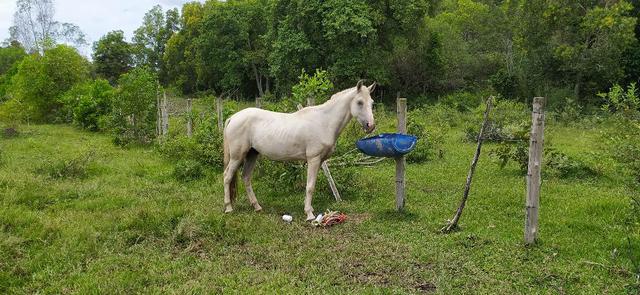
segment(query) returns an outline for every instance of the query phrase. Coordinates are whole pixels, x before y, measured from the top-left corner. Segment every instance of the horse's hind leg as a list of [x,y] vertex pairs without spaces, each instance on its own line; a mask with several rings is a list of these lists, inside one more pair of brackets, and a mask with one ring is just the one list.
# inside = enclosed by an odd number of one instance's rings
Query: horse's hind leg
[[235,182],[237,170],[242,163],[242,159],[237,159],[231,158],[225,169],[224,174],[223,180],[224,186],[224,212],[228,213],[233,211],[232,204],[233,199],[235,199],[235,193],[236,195],[235,188],[236,184]]
[[258,202],[252,187],[251,179],[252,173],[255,167],[259,153],[255,150],[251,149],[247,154],[244,161],[244,165],[242,174],[242,178],[246,188],[247,196],[250,202],[253,206],[256,211],[261,211],[262,209]]

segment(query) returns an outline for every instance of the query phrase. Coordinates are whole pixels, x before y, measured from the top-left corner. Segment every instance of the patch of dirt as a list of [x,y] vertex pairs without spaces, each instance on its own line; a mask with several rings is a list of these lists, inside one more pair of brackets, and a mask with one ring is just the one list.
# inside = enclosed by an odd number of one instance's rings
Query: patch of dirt
[[19,134],[18,130],[14,127],[7,127],[9,128],[4,128],[2,132],[2,136],[5,138],[10,138],[17,137]]
[[436,285],[430,282],[424,282],[426,283],[421,283],[415,286],[416,289],[421,292],[426,293],[431,293],[436,292],[437,288]]

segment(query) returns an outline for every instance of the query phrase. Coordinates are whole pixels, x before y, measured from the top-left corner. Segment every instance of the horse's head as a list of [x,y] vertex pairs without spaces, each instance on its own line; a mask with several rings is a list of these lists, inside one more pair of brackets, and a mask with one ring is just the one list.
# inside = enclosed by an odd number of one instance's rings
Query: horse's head
[[374,90],[376,85],[375,81],[372,85],[363,87],[363,83],[361,79],[356,86],[356,94],[354,98],[351,103],[351,113],[353,117],[357,119],[359,123],[363,126],[365,132],[370,133],[375,129],[375,125],[373,113],[372,109],[373,105],[373,100],[370,95]]

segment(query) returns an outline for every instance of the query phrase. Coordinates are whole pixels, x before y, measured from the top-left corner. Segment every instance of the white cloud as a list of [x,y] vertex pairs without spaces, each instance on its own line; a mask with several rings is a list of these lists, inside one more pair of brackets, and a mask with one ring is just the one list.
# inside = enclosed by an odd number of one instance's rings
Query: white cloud
[[[144,14],[155,5],[160,4],[164,10],[175,8],[180,8],[184,3],[191,2],[187,0],[77,0],[54,0],[56,12],[55,17],[56,21],[73,23],[79,26],[83,32],[87,35],[87,41],[91,44],[96,41],[107,32],[115,30],[123,30],[129,41],[133,34],[133,31],[141,25]],[[11,26],[16,4],[16,0],[0,0],[0,41],[7,39],[9,36],[8,28]],[[90,51],[90,45],[82,51],[88,55]]]

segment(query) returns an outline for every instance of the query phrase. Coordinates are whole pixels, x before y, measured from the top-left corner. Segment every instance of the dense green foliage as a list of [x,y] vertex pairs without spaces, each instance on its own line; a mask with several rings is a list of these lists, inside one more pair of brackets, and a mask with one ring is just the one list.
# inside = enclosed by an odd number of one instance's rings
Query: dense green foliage
[[[22,105],[22,109],[15,115],[25,119],[41,122],[55,120],[62,105],[59,99],[62,94],[73,87],[77,83],[85,81],[89,76],[89,62],[74,49],[65,45],[59,45],[51,49],[46,50],[42,56],[37,54],[29,55],[20,62],[17,72],[12,78],[12,84],[9,90],[13,100],[12,104],[18,103]],[[5,108],[3,104],[0,109]]]
[[113,108],[111,126],[116,134],[115,143],[121,145],[125,145],[131,143],[149,143],[156,136],[157,116],[157,95],[158,89],[157,78],[153,72],[144,67],[140,67],[134,69],[128,73],[122,75],[118,81],[119,87],[116,92],[112,107]]
[[108,33],[93,45],[93,61],[96,74],[108,80],[112,83],[115,83],[120,75],[128,71],[131,67],[133,63],[132,54],[133,53],[131,45],[124,40],[124,31],[113,31]]
[[107,128],[108,117],[111,113],[111,107],[114,94],[114,90],[106,80],[99,79],[77,84],[68,91],[60,98],[63,105],[63,111],[61,115],[66,122],[71,122],[83,128],[94,131]]
[[594,93],[618,81],[638,79],[633,57],[639,48],[635,33],[638,9],[627,2],[603,3],[592,1],[567,1],[560,3],[554,1],[530,0],[496,2],[467,0],[358,1],[328,1],[255,0],[251,1],[207,1],[204,5],[192,3],[184,5],[180,28],[167,45],[164,59],[170,68],[167,82],[190,94],[198,90],[229,91],[239,89],[244,96],[262,95],[264,91],[274,90],[280,95],[287,95],[297,80],[301,69],[311,72],[321,68],[327,69],[331,80],[340,88],[348,86],[361,77],[379,81],[385,93],[394,94],[397,90],[410,95],[441,94],[454,90],[492,88],[506,97],[524,99],[536,95],[570,97],[584,105],[598,100]]

